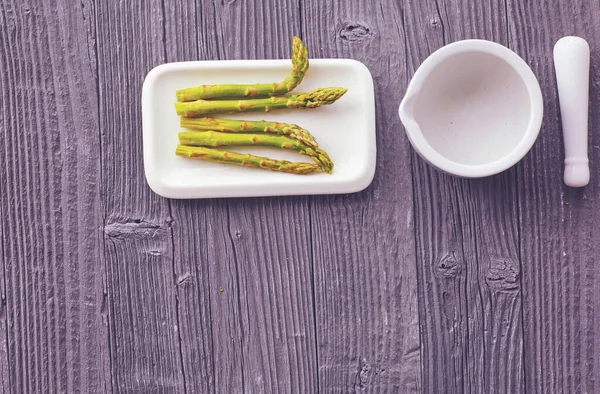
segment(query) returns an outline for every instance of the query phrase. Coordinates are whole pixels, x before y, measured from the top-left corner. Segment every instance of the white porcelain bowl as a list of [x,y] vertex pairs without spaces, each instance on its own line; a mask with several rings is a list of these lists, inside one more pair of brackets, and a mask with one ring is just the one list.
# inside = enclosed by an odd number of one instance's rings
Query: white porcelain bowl
[[400,117],[412,145],[422,158],[438,169],[457,176],[473,178],[493,175],[510,168],[526,155],[538,136],[543,116],[543,102],[539,83],[530,68],[519,56],[509,49],[494,42],[479,40],[466,40],[450,44],[438,50],[425,60],[414,75],[399,109]]

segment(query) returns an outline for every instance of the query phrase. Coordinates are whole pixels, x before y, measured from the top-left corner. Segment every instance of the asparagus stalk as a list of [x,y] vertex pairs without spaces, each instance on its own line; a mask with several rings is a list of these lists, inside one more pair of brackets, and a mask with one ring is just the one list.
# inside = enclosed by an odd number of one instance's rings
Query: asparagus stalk
[[275,160],[264,157],[255,156],[248,154],[243,154],[232,152],[222,151],[215,149],[203,147],[197,147],[178,145],[176,152],[177,155],[194,159],[223,163],[233,164],[241,166],[257,168],[303,175],[312,173],[320,170],[319,166],[315,164],[309,163],[292,162],[281,160]]
[[180,127],[194,130],[207,131],[211,130],[215,131],[237,133],[259,133],[261,132],[285,135],[302,142],[309,146],[317,147],[317,144],[313,136],[306,130],[297,125],[277,122],[259,121],[253,121],[235,120],[205,117],[199,118],[192,118],[182,117],[180,123]]
[[189,102],[179,102],[175,103],[177,114],[181,116],[193,117],[202,116],[215,113],[236,113],[254,111],[260,111],[269,112],[274,109],[299,108],[314,108],[331,104],[345,94],[347,90],[346,88],[321,88],[305,93],[297,94],[289,96],[264,98],[260,99],[234,100],[200,100]]
[[179,138],[180,144],[191,146],[217,147],[226,146],[247,146],[251,145],[264,146],[294,150],[299,153],[311,157],[321,168],[325,172],[331,174],[334,165],[327,153],[323,150],[317,147],[308,146],[296,140],[286,137],[273,135],[259,134],[224,133],[213,131],[193,131],[191,132],[179,132]]
[[290,75],[282,82],[263,84],[244,85],[236,84],[206,85],[180,90],[176,92],[178,101],[192,101],[200,99],[229,98],[253,98],[275,96],[286,94],[296,88],[301,82],[309,66],[308,56],[308,52],[306,47],[298,37],[294,37],[292,45],[292,56],[291,58],[293,67]]

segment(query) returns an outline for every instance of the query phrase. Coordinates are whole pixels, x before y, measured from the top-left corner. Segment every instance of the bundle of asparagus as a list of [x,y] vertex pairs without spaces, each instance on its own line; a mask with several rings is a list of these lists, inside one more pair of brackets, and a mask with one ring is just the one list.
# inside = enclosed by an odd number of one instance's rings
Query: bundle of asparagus
[[[195,131],[179,132],[179,144],[176,150],[177,155],[190,158],[298,174],[308,174],[320,171],[332,174],[334,165],[328,154],[320,148],[312,135],[299,125],[265,121],[234,120],[205,117],[205,115],[219,113],[236,113],[252,111],[260,111],[269,112],[274,109],[297,108],[315,108],[333,103],[347,92],[346,88],[324,88],[305,93],[283,96],[297,87],[303,79],[308,68],[308,51],[298,36],[293,38],[292,72],[284,81],[268,84],[240,85],[231,84],[215,85],[204,85],[177,91],[176,111],[181,117],[180,126]],[[250,146],[252,145],[273,147],[292,150],[312,158],[315,164],[278,160],[216,149],[225,146]]]

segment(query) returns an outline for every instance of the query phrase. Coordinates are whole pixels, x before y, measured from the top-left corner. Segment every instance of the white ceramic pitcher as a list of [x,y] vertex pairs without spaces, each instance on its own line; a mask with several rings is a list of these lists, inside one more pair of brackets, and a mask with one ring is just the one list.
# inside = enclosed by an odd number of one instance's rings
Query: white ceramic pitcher
[[426,59],[414,75],[399,109],[399,114],[411,143],[421,157],[435,167],[445,172],[462,177],[484,177],[502,172],[517,163],[532,147],[540,131],[543,115],[543,102],[539,83],[530,68],[516,53],[497,43],[481,40],[466,40],[450,44],[438,50]]

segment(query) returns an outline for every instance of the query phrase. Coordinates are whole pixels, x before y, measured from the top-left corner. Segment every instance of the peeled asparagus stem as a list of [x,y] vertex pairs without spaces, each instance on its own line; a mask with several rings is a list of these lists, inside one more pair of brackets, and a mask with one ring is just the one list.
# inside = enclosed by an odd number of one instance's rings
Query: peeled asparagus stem
[[232,146],[265,146],[293,150],[299,153],[310,157],[321,167],[324,172],[331,173],[334,165],[327,153],[321,149],[308,146],[296,140],[282,136],[263,134],[256,134],[224,133],[212,131],[193,131],[189,132],[179,132],[179,140],[182,145],[211,147]]
[[202,116],[217,113],[239,113],[253,111],[258,111],[269,112],[275,109],[308,108],[314,108],[331,104],[344,95],[348,89],[332,87],[334,88],[320,88],[306,93],[302,93],[289,96],[264,98],[260,99],[234,100],[200,100],[188,102],[179,102],[175,103],[177,114],[181,116],[192,117]]
[[254,84],[250,85],[234,84],[204,85],[177,91],[177,99],[182,102],[193,101],[201,99],[253,98],[275,96],[282,95],[290,92],[300,84],[309,67],[308,54],[308,50],[298,37],[294,37],[292,45],[292,72],[283,82],[279,82],[266,84]]
[[198,147],[178,145],[176,152],[177,155],[194,159],[203,160],[214,162],[232,164],[246,167],[259,168],[302,175],[320,171],[320,167],[316,164],[308,163],[292,162],[281,160],[275,160],[264,157],[255,156],[248,154],[242,154],[233,152],[221,151],[217,149],[202,147]]
[[309,146],[317,147],[317,144],[313,136],[306,130],[294,124],[264,121],[265,120],[257,121],[235,120],[208,117],[192,118],[182,117],[180,121],[180,126],[187,129],[203,131],[207,131],[211,130],[215,131],[233,133],[258,133],[263,132],[289,136],[289,137],[300,141]]

